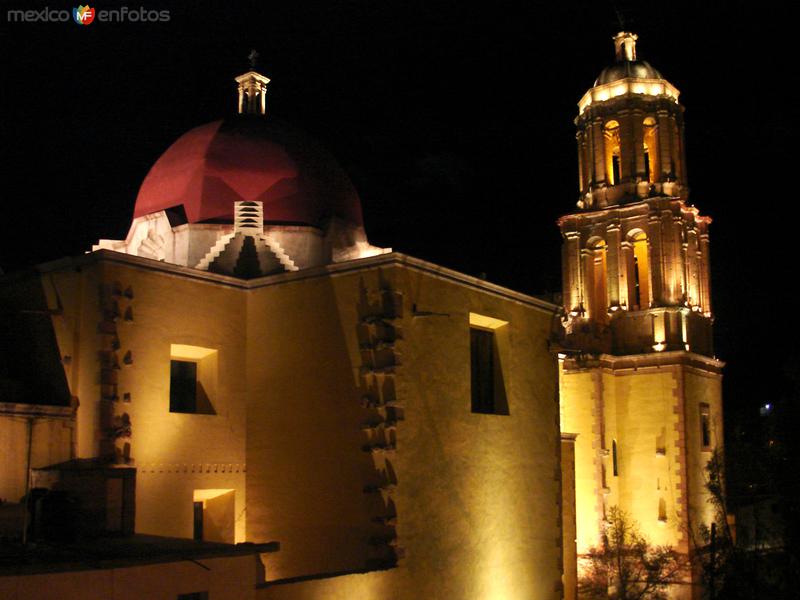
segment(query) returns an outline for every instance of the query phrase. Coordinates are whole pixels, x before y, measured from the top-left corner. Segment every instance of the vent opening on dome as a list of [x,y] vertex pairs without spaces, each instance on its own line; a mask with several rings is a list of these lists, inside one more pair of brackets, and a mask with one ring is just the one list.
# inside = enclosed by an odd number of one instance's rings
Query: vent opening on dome
[[188,223],[188,219],[183,205],[180,204],[175,206],[165,209],[165,213],[167,217],[171,227],[176,227]]

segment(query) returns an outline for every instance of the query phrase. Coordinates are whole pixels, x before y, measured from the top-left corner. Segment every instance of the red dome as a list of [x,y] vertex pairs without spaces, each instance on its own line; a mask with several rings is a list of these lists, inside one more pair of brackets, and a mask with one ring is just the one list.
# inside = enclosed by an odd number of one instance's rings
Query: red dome
[[134,218],[183,204],[188,223],[209,222],[233,222],[234,201],[263,201],[264,222],[304,224],[320,226],[330,217],[337,217],[357,226],[363,225],[359,198],[350,180],[332,157],[315,142],[271,118],[238,115],[232,118],[214,122],[192,129],[174,142],[156,162],[146,177],[139,191],[134,210]]

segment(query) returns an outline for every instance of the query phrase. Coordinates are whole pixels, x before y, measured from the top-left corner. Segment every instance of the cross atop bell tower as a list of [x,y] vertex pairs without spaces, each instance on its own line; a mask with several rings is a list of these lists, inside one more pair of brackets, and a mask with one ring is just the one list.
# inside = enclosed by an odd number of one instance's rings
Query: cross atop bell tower
[[255,50],[251,50],[248,58],[250,65],[249,71],[235,78],[238,85],[238,114],[266,115],[266,90],[270,79],[255,70],[259,56]]
[[614,38],[617,61],[636,61],[636,41],[639,37],[635,34],[622,31],[617,34]]

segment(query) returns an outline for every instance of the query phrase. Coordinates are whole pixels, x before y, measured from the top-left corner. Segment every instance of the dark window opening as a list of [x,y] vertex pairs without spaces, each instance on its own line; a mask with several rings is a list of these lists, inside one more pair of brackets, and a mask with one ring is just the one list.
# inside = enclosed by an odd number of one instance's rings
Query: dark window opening
[[473,413],[505,415],[509,414],[501,368],[494,331],[475,328],[470,328],[471,372],[471,401]]
[[705,449],[710,448],[711,444],[710,414],[708,405],[703,404],[700,408],[701,426],[701,435],[702,447]]
[[472,401],[472,412],[490,414],[494,412],[494,337],[493,332],[479,329],[470,328],[471,352],[471,379]]
[[646,181],[650,181],[650,159],[649,150],[645,148],[644,153],[644,165],[645,177]]
[[181,413],[215,415],[216,411],[204,386],[203,377],[208,377],[208,364],[205,368],[205,376],[203,370],[203,361],[199,362],[188,360],[172,359],[170,371],[170,412]]
[[203,516],[204,512],[203,501],[193,502],[193,539],[196,541],[203,541]]
[[188,413],[192,413],[196,412],[197,406],[197,363],[189,361],[171,360],[170,383],[170,412]]
[[618,462],[617,445],[616,440],[612,440],[612,458],[613,474],[615,477],[618,476]]
[[612,184],[617,185],[620,180],[620,159],[619,155],[612,155],[612,176],[613,180]]
[[635,305],[635,309],[638,310],[641,306],[640,274],[638,257],[634,255],[634,285]]

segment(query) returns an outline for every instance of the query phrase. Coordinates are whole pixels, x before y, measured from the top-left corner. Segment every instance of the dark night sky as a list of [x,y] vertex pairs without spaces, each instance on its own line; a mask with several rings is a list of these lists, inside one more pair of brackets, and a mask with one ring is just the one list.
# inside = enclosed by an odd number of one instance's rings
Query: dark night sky
[[[2,2],[2,224],[0,267],[7,271],[86,250],[100,237],[121,238],[127,232],[138,187],[153,162],[183,131],[234,111],[236,76],[247,68],[245,57],[252,46],[262,54],[261,70],[271,78],[267,111],[313,134],[339,158],[360,192],[370,241],[471,274],[486,272],[490,280],[530,294],[560,289],[560,242],[555,219],[575,208],[577,171],[573,121],[579,98],[613,57],[612,35],[619,29],[611,3],[500,3],[361,1],[339,2],[141,2],[147,8],[172,10],[169,24],[9,24],[6,9],[45,6],[72,9],[73,3]],[[780,211],[792,191],[793,175],[780,170],[788,161],[792,96],[787,86],[794,78],[791,18],[765,2],[619,2],[630,29],[640,34],[638,52],[678,87],[687,110],[687,149],[692,202],[712,218],[713,289],[718,355],[727,362],[726,401],[729,416],[743,420],[780,390],[780,379],[762,377],[797,359],[795,303],[789,295],[794,234],[782,232]],[[101,2],[94,8],[111,8],[120,2]]]

